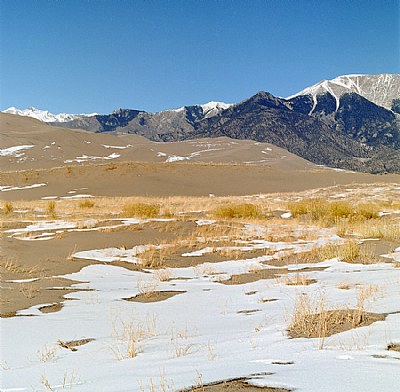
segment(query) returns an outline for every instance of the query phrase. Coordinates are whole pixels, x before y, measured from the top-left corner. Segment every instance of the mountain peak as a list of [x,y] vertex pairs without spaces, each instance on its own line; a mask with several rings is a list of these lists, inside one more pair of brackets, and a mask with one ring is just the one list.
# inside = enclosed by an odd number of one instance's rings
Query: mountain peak
[[53,114],[46,110],[38,109],[34,107],[30,107],[26,109],[18,109],[15,107],[11,107],[3,111],[3,113],[13,114],[37,119],[43,122],[59,122],[61,123],[71,121],[78,118],[95,116],[98,113],[86,114],[69,114],[65,113]]
[[380,106],[391,109],[393,100],[400,97],[400,74],[378,74],[374,75],[358,74],[351,74],[339,76],[331,80],[323,80],[287,98],[288,99],[303,95],[312,95],[315,105],[317,100],[317,96],[329,93],[336,99],[336,109],[339,105],[340,97],[346,93],[356,93],[363,97]]

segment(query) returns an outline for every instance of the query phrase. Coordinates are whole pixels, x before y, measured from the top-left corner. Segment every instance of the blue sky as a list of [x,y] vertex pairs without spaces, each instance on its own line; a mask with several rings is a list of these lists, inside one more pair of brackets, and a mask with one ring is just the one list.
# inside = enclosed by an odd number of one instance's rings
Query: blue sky
[[322,0],[318,1],[228,0],[145,1],[113,0],[0,0],[0,54],[1,110],[11,106],[22,108],[32,106],[56,113],[61,112],[77,113],[92,112],[108,113],[117,108],[131,108],[155,111],[214,100],[237,103],[261,90],[285,97],[321,80],[349,73],[400,73],[399,44],[399,1],[389,0]]

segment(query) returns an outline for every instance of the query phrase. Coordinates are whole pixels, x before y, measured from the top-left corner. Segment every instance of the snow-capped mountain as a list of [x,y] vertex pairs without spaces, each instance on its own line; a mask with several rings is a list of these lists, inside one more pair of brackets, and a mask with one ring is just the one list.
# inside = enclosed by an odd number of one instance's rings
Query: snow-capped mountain
[[289,97],[286,99],[291,99],[298,96],[311,95],[316,106],[318,96],[328,93],[332,95],[336,101],[336,109],[338,109],[341,96],[346,93],[356,93],[361,96],[378,105],[388,109],[392,109],[393,100],[400,98],[400,74],[385,74],[369,75],[355,74],[353,75],[345,75],[337,77],[331,80],[324,80]]
[[127,109],[119,109],[110,114],[98,115],[75,115],[61,114],[57,115],[31,108],[23,111],[11,108],[4,112],[33,117],[50,124],[75,129],[82,129],[97,133],[136,134],[158,142],[168,142],[207,137],[226,136],[238,139],[247,139],[272,143],[315,163],[341,168],[379,173],[390,172],[400,173],[400,74],[382,74],[380,75],[344,75],[331,80],[326,80],[309,87],[286,99],[277,97],[263,91],[237,104],[232,105],[214,101],[199,105],[189,105],[182,108],[151,113],[139,110]]
[[218,102],[212,101],[205,104],[199,105],[202,108],[205,119],[213,116],[224,110],[225,110],[233,105],[234,104],[227,104],[222,102]]
[[[207,118],[211,117],[232,106],[234,104],[228,104],[223,102],[211,101],[209,102],[204,104],[196,105],[192,106],[201,108],[204,118]],[[190,106],[184,106],[176,109],[166,110],[164,111],[166,112],[170,111],[179,112],[184,112],[186,108]]]
[[61,123],[70,121],[84,117],[91,117],[97,115],[97,113],[87,114],[69,114],[65,113],[53,114],[48,111],[44,110],[37,109],[33,107],[21,110],[14,107],[11,107],[3,111],[3,113],[13,114],[22,116],[31,117],[39,120],[43,122],[59,122]]

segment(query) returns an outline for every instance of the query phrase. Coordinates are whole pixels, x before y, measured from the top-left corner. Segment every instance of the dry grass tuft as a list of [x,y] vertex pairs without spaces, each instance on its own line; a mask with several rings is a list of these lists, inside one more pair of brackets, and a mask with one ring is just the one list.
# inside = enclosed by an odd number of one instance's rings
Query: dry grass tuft
[[160,215],[160,205],[156,204],[136,203],[132,203],[130,204],[126,204],[123,209],[123,215],[127,217],[135,217],[148,218],[152,218],[156,217]]
[[118,360],[136,357],[143,350],[142,341],[146,338],[157,336],[157,325],[155,315],[149,316],[149,314],[144,322],[138,322],[122,320],[116,321],[113,324],[113,329],[112,333],[116,343],[111,349]]
[[156,271],[155,275],[157,279],[161,282],[166,282],[170,280],[172,274],[170,269],[166,268],[164,269],[160,269]]
[[366,264],[375,263],[379,260],[374,253],[369,248],[361,246],[356,240],[349,240],[341,244],[331,243],[319,247],[315,247],[308,251],[291,254],[286,254],[280,257],[277,261],[281,264],[299,264],[316,263],[336,258],[348,263],[357,263]]
[[79,207],[82,208],[92,208],[96,205],[95,204],[92,200],[87,199],[85,200],[84,200],[79,203]]
[[284,284],[290,286],[306,286],[318,282],[314,279],[307,279],[307,277],[303,274],[301,274],[297,272],[292,276],[287,275],[279,280]]
[[379,261],[376,255],[369,248],[361,246],[361,244],[354,240],[349,240],[341,244],[329,244],[319,247],[312,248],[310,251],[297,253],[293,255],[284,255],[279,259],[283,262],[286,260],[287,265],[294,262],[302,264],[309,263],[315,263],[330,259],[337,258],[344,262],[351,263],[371,264]]
[[8,214],[12,213],[14,208],[12,203],[10,202],[5,202],[3,208],[3,213],[7,215]]
[[47,344],[37,351],[38,357],[41,362],[49,362],[55,360],[57,357],[58,350],[58,346],[48,346]]
[[362,224],[355,225],[352,230],[356,232],[361,236],[365,238],[378,238],[391,241],[400,241],[400,224],[393,221],[385,220],[374,220],[373,222]]
[[359,204],[355,206],[349,202],[341,201],[330,202],[320,198],[315,198],[311,199],[307,199],[288,203],[288,208],[294,218],[305,216],[313,221],[325,223],[331,225],[342,219],[361,220],[377,218],[378,216],[379,209],[377,205],[371,203]]
[[369,325],[374,322],[379,320],[383,320],[386,316],[379,314],[375,314],[365,311],[365,302],[368,298],[372,294],[368,288],[360,291],[358,295],[356,309],[343,308],[327,309],[325,299],[321,297],[313,301],[306,295],[302,295],[297,298],[293,314],[288,329],[289,336],[293,338],[321,338],[319,348],[322,349],[324,344],[324,339],[329,336],[355,328]]
[[142,267],[147,268],[159,268],[164,267],[166,262],[167,256],[174,252],[174,247],[160,247],[158,248],[151,248],[145,251],[140,254],[140,262]]
[[50,200],[52,201],[47,202],[46,209],[46,213],[50,216],[54,218],[56,218],[56,202],[54,200]]
[[231,204],[217,207],[214,211],[213,214],[216,218],[221,219],[246,218],[263,218],[264,214],[262,213],[262,209],[260,205],[243,203],[245,204]]
[[17,263],[14,259],[8,259],[4,262],[6,263],[1,263],[0,266],[4,268],[7,271],[11,273],[20,274],[25,274],[29,276],[34,276],[38,277],[42,275],[44,270],[37,265],[24,267]]

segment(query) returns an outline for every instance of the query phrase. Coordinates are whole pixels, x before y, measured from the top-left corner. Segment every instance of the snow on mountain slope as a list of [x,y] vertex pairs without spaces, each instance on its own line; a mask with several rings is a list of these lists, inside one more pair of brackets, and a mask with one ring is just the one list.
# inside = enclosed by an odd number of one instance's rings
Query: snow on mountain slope
[[324,80],[293,95],[287,98],[288,99],[303,95],[312,95],[315,104],[318,96],[328,92],[335,97],[337,106],[339,106],[339,100],[342,95],[346,93],[356,93],[378,105],[391,109],[393,99],[400,98],[400,74],[384,74],[370,75],[355,74],[351,75],[343,75],[331,80]]
[[[234,104],[229,104],[222,102],[212,101],[207,103],[198,105],[193,105],[195,106],[200,106],[203,112],[205,118],[211,117],[228,108]],[[166,111],[168,111],[181,112],[185,110],[185,107],[179,107],[181,108],[165,110]]]
[[199,105],[202,109],[205,116],[206,117],[211,117],[228,108],[234,104],[227,104],[222,102],[218,102],[212,101],[205,104]]
[[26,109],[21,110],[14,107],[11,107],[3,111],[3,113],[13,114],[22,116],[31,117],[39,120],[43,122],[61,122],[59,123],[65,122],[84,117],[90,117],[98,114],[97,113],[85,114],[71,114],[61,113],[56,115],[44,110],[37,109],[33,107]]
[[[44,110],[37,109],[33,107],[21,110],[14,107],[11,107],[3,111],[3,113],[13,114],[23,116],[31,117],[39,120],[43,122],[58,122],[62,123],[67,122],[86,117],[91,117],[99,114],[98,113],[84,114],[66,114],[68,113],[53,114],[48,111]],[[205,118],[211,117],[228,108],[233,105],[220,102],[216,102],[212,101],[205,104],[195,105],[195,106],[201,107]],[[185,107],[181,107],[181,108],[169,110],[165,110],[164,112],[172,111],[177,112],[184,111]]]

